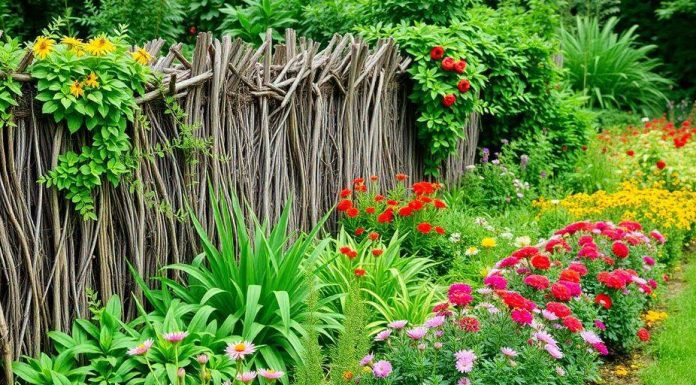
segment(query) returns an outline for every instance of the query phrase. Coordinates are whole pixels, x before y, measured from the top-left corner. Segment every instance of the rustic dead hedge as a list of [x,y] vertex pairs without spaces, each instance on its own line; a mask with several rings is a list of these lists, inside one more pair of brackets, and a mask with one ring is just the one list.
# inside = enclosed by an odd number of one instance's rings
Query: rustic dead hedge
[[[376,175],[389,183],[397,172],[407,173],[413,180],[423,177],[416,134],[414,108],[408,101],[409,82],[404,72],[409,63],[391,40],[379,41],[373,49],[353,36],[337,36],[325,47],[287,31],[285,43],[274,45],[269,36],[259,49],[226,36],[216,40],[209,34],[199,34],[192,57],[183,57],[179,43],[160,56],[164,41],[153,41],[145,47],[155,58],[153,70],[163,75],[163,83],[137,99],[142,112],[130,132],[138,164],[131,181],[116,188],[105,184],[96,196],[98,221],[83,221],[59,192],[36,184],[39,177],[56,165],[58,155],[85,142],[86,136],[69,136],[66,129],[42,115],[29,77],[20,73],[8,75],[25,82],[21,106],[14,111],[16,126],[0,128],[0,344],[6,381],[10,379],[9,363],[21,354],[36,355],[46,347],[46,333],[52,329],[67,330],[73,317],[86,315],[88,308],[86,291],[93,288],[104,300],[115,293],[126,299],[126,312],[134,314],[131,292],[140,297],[127,268],[128,261],[142,277],[154,276],[164,264],[190,260],[196,253],[197,238],[184,214],[189,207],[204,225],[212,230],[209,190],[228,198],[234,193],[243,198],[260,217],[275,220],[290,197],[294,203],[293,226],[299,230],[308,228],[336,203],[336,193],[356,176]],[[455,180],[474,159],[479,123],[474,116],[466,129],[470,141],[462,141],[459,149],[443,167],[443,179]],[[164,95],[173,95],[186,114],[184,123],[165,113]],[[192,140],[199,146],[181,145]]]

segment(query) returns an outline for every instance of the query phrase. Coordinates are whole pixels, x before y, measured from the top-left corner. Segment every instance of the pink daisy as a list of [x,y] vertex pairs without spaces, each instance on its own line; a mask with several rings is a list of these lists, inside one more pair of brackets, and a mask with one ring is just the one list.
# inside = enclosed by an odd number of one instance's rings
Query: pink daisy
[[145,355],[149,350],[152,346],[154,341],[152,339],[148,339],[144,341],[144,342],[129,350],[127,352],[128,355],[133,356]]
[[282,377],[285,373],[282,371],[278,371],[271,369],[259,369],[258,374],[262,377],[268,380],[274,381]]
[[408,337],[414,340],[419,340],[423,338],[427,333],[428,329],[424,327],[417,327],[407,331],[406,333]]
[[247,355],[251,355],[255,352],[256,348],[254,344],[246,341],[241,341],[236,343],[228,345],[226,349],[226,353],[228,357],[234,360],[240,360],[244,359]]
[[248,372],[239,373],[236,375],[236,379],[241,382],[246,384],[250,383],[255,379],[257,375],[255,371],[252,371]]
[[388,324],[389,327],[395,329],[401,329],[405,327],[407,325],[408,321],[404,320],[396,320],[398,321],[394,321]]
[[384,341],[388,339],[391,335],[392,331],[389,329],[385,329],[377,334],[374,339],[376,341]]
[[179,343],[184,339],[190,334],[187,332],[171,332],[163,335],[163,338],[167,341],[171,343]]
[[389,376],[391,374],[392,370],[392,366],[390,362],[385,360],[380,360],[374,364],[372,369],[375,378],[385,378]]

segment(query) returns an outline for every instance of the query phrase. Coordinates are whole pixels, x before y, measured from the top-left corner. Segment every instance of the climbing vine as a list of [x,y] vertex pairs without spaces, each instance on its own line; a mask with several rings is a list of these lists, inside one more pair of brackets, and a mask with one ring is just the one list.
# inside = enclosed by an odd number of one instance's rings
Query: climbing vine
[[12,107],[19,106],[15,98],[21,94],[21,84],[13,78],[11,74],[20,62],[22,53],[18,40],[15,40],[7,38],[5,43],[0,46],[0,128],[13,124],[12,119]]
[[66,192],[66,196],[75,204],[75,208],[85,219],[96,219],[93,194],[93,189],[101,185],[104,178],[115,187],[120,183],[121,177],[129,173],[135,164],[130,156],[131,141],[126,131],[128,123],[134,120],[135,94],[144,92],[144,86],[150,75],[147,65],[152,57],[141,47],[131,52],[125,38],[125,31],[119,31],[113,36],[99,35],[85,42],[75,37],[40,36],[32,46],[35,60],[30,69],[31,76],[37,80],[37,100],[43,101],[42,112],[51,115],[56,123],[64,124],[71,135],[85,130],[91,134],[78,152],[71,150],[59,156],[57,166],[40,178],[39,182]]

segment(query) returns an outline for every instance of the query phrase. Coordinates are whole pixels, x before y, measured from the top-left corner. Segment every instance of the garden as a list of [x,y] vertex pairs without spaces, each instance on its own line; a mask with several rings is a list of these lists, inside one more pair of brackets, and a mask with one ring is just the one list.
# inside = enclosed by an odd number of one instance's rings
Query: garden
[[371,385],[696,385],[696,211],[696,49],[692,48],[695,0],[550,0],[33,0],[0,2],[0,384],[15,385]]

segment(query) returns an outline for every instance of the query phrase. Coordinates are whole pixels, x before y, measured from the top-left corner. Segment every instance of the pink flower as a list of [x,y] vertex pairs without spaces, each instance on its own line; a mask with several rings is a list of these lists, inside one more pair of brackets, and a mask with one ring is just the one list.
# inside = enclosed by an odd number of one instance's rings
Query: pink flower
[[558,317],[552,312],[546,309],[543,309],[542,312],[542,316],[546,319],[550,321],[554,321],[558,319]]
[[516,309],[512,311],[511,316],[512,320],[521,325],[528,325],[532,323],[533,317],[531,313],[528,310],[524,309]]
[[579,334],[587,344],[592,345],[599,343],[603,343],[600,337],[596,334],[593,332],[588,330],[584,330],[579,333]]
[[482,280],[485,285],[497,290],[502,290],[506,289],[507,285],[507,280],[503,277],[499,275],[491,275]]
[[198,356],[197,357],[196,359],[198,363],[202,365],[206,364],[209,360],[209,358],[207,354],[202,354]]
[[384,341],[388,339],[391,335],[392,332],[391,329],[385,329],[377,334],[374,339],[376,341]]
[[236,379],[241,382],[246,384],[250,383],[255,379],[257,375],[255,371],[252,371],[248,372],[239,373],[236,375]]
[[180,342],[187,337],[189,333],[187,332],[170,332],[172,333],[167,333],[163,335],[163,338],[167,341],[171,343],[178,343]]
[[374,354],[368,354],[360,360],[359,364],[361,365],[359,366],[365,366],[371,363],[374,359]]
[[601,355],[605,355],[604,356],[608,355],[608,349],[604,343],[603,342],[599,342],[592,345],[595,350]]
[[533,338],[546,344],[549,345],[557,346],[557,341],[548,333],[544,331],[538,331],[533,334]]
[[181,378],[185,377],[186,373],[185,369],[183,368],[179,368],[177,371],[177,376]]
[[465,377],[462,377],[457,383],[457,385],[471,385],[471,383],[469,379]]
[[456,362],[455,366],[460,373],[468,373],[472,371],[474,362],[476,359],[475,353],[471,350],[462,350],[455,353]]
[[511,348],[507,347],[502,347],[501,349],[501,353],[506,356],[510,358],[513,358],[517,356],[518,354],[516,351]]
[[274,381],[282,377],[285,373],[282,371],[277,371],[273,369],[259,369],[258,374],[262,377],[268,380],[273,381]]
[[654,266],[655,264],[655,259],[649,256],[644,256],[643,259],[644,263],[649,266]]
[[650,236],[660,243],[664,244],[666,242],[666,238],[660,232],[656,230],[654,230],[650,232]]
[[392,366],[390,362],[385,360],[380,360],[374,364],[372,369],[375,378],[385,378],[389,376],[391,374],[392,370]]
[[424,322],[424,326],[428,328],[438,328],[443,325],[445,321],[445,317],[443,316],[434,316]]
[[544,348],[552,357],[556,359],[560,359],[563,358],[563,354],[557,346],[549,344],[545,344]]
[[148,339],[144,341],[144,342],[137,346],[127,351],[127,354],[131,356],[136,356],[143,355],[147,354],[147,353],[152,346],[154,341],[152,339]]
[[229,358],[235,360],[240,360],[244,359],[248,355],[250,355],[254,353],[256,349],[255,345],[249,342],[245,341],[241,341],[236,343],[228,345],[226,349],[226,353]]
[[389,327],[395,329],[402,329],[407,325],[408,321],[404,320],[396,320],[398,321],[394,321],[388,324]]
[[594,325],[595,323],[595,327],[599,328],[598,329],[603,331],[606,330],[606,327],[604,323],[600,320],[595,320]]
[[455,306],[459,306],[462,307],[466,306],[473,301],[472,290],[470,286],[462,283],[454,283],[449,287],[448,294],[449,301]]
[[419,340],[423,338],[427,333],[428,329],[424,327],[417,327],[407,331],[406,333],[408,337],[414,340]]

